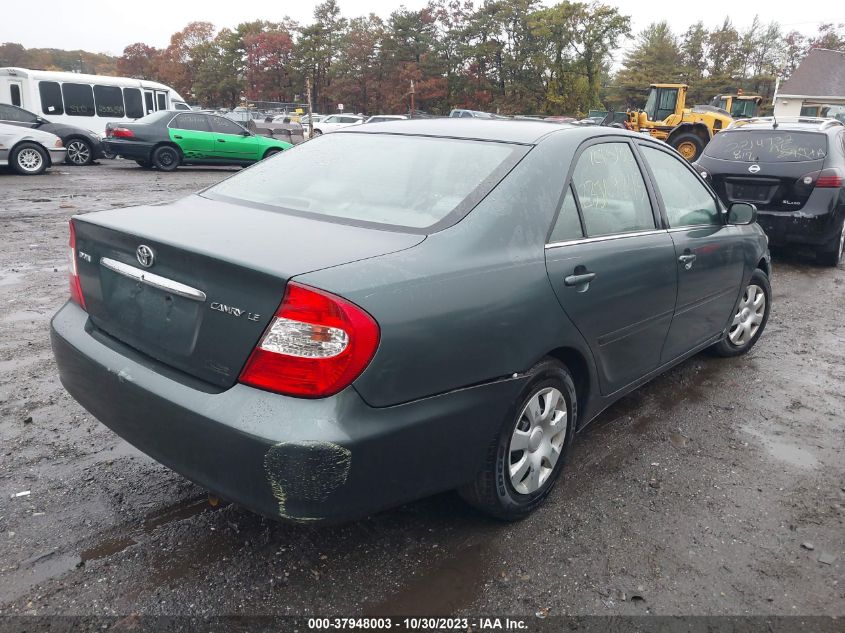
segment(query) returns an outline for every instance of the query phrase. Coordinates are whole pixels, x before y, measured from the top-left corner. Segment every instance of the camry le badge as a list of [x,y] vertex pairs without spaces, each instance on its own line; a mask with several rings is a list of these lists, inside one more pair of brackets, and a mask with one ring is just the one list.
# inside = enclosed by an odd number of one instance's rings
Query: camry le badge
[[753,164],[748,167],[748,171],[753,174],[759,172],[761,167],[757,164]]
[[141,244],[136,250],[136,257],[138,261],[143,267],[148,268],[152,266],[155,260],[155,255],[152,249],[149,246]]

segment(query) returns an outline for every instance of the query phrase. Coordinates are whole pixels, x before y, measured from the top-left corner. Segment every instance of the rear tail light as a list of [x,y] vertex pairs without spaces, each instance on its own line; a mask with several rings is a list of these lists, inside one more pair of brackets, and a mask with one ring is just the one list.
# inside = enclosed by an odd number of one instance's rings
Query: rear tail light
[[239,378],[240,382],[263,389],[294,396],[314,398],[326,397],[339,392],[353,382],[370,362],[378,345],[380,333],[377,322],[361,308],[333,294],[291,282],[288,286],[283,301],[262,338],[248,360]]
[[114,128],[110,128],[106,130],[108,137],[121,138],[131,138],[135,136],[133,131],[127,128],[121,127]]
[[76,238],[75,227],[72,219],[69,223],[69,273],[70,295],[71,300],[86,310],[85,302],[78,274],[77,261]]
[[820,188],[838,188],[842,187],[845,180],[841,171],[835,168],[829,168],[823,170],[809,173],[802,177],[799,182],[806,186]]

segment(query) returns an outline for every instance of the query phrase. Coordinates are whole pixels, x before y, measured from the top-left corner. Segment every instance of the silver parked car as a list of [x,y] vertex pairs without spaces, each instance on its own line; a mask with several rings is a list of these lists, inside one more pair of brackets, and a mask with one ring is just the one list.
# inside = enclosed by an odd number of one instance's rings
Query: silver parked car
[[10,166],[18,173],[24,175],[35,175],[41,173],[53,164],[64,162],[66,155],[66,151],[60,138],[52,133],[6,124],[0,124],[0,166]]

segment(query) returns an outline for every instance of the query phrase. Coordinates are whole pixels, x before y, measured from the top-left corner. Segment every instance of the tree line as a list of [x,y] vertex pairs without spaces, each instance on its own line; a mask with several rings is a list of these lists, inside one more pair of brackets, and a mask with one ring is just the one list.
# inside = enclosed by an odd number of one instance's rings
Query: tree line
[[536,0],[431,0],[419,11],[400,7],[385,20],[374,14],[353,18],[342,17],[336,0],[325,0],[315,8],[312,22],[304,26],[286,18],[279,22],[260,20],[218,30],[209,22],[193,22],[171,36],[169,46],[159,49],[140,42],[127,46],[119,58],[76,51],[25,49],[18,44],[0,44],[0,65],[53,68],[157,80],[172,86],[193,104],[232,107],[250,101],[304,102],[308,82],[316,111],[333,113],[342,102],[347,112],[407,112],[412,89],[416,109],[443,115],[456,106],[510,114],[584,114],[591,108],[621,109],[642,106],[644,90],[653,82],[689,83],[688,103],[705,103],[716,94],[741,89],[771,98],[777,78],[787,77],[811,47],[845,50],[845,25],[822,24],[813,35],[784,31],[778,23],[763,24],[757,17],[747,28],[737,29],[728,18],[711,29],[698,21],[681,34],[674,33],[666,22],[655,22],[636,35],[624,54],[622,48],[632,36],[630,18],[608,4],[564,1],[545,8]]

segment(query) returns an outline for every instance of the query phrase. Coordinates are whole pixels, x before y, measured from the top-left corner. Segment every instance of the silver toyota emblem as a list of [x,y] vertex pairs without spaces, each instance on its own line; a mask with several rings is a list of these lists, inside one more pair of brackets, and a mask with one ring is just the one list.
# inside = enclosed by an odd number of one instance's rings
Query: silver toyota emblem
[[753,165],[749,166],[748,171],[753,174],[759,172],[761,167],[757,164],[751,164]]
[[152,249],[145,245],[140,245],[136,250],[136,257],[138,261],[143,267],[148,268],[152,266],[155,260],[155,255]]

